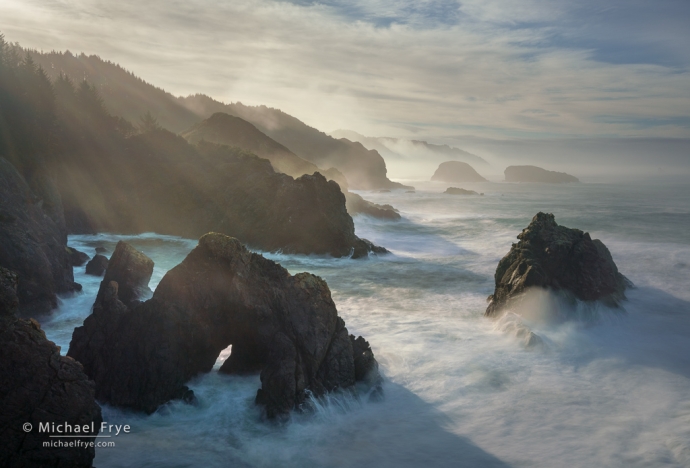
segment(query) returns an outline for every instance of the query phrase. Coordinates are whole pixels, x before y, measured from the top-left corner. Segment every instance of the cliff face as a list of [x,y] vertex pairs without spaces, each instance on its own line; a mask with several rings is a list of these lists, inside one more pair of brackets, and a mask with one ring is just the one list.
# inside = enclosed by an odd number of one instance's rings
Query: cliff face
[[86,223],[92,231],[135,233],[150,231],[193,238],[210,231],[220,232],[233,236],[254,247],[266,250],[281,250],[292,253],[313,253],[346,256],[363,245],[354,232],[354,224],[345,207],[345,198],[337,183],[327,180],[318,173],[296,179],[274,171],[269,161],[239,150],[208,143],[192,146],[183,139],[164,130],[155,131],[127,139],[114,150],[93,155],[85,152],[80,158],[62,162],[54,169],[61,181],[67,209],[82,215],[68,219],[79,219],[80,223],[70,227],[75,231]]
[[44,443],[55,442],[50,432],[39,431],[39,424],[57,425],[66,423],[72,426],[93,426],[94,430],[80,433],[85,436],[96,435],[102,421],[100,408],[94,398],[94,386],[84,373],[81,364],[72,359],[60,355],[60,349],[46,337],[36,320],[16,319],[15,313],[20,302],[16,295],[18,276],[0,266],[0,377],[0,438],[0,466],[37,468],[49,466],[90,467],[95,455],[95,449],[86,445],[94,440],[87,437],[70,439],[83,445],[76,447],[44,447]]
[[505,169],[505,182],[520,182],[543,183],[568,183],[579,182],[579,180],[575,177],[566,173],[546,170],[539,167],[526,165],[524,166],[510,166]]
[[451,183],[474,182],[484,182],[487,180],[478,173],[468,163],[457,161],[450,161],[441,163],[431,178],[432,181],[438,181]]
[[[380,393],[378,366],[367,342],[349,334],[344,322],[338,315],[327,285],[322,279],[307,273],[291,275],[279,265],[247,250],[238,240],[221,234],[209,233],[201,238],[198,245],[181,264],[170,270],[161,281],[152,298],[146,302],[125,304],[122,300],[132,297],[131,291],[146,286],[152,265],[143,254],[122,254],[134,250],[123,243],[119,244],[111,260],[91,315],[74,332],[68,355],[83,362],[87,374],[96,382],[96,396],[104,402],[149,413],[170,399],[194,400],[194,395],[184,384],[197,373],[210,372],[220,352],[232,343],[232,352],[219,371],[227,373],[261,372],[261,385],[255,401],[264,407],[269,419],[285,415],[305,401],[309,391],[316,396],[338,389],[354,389],[355,382],[362,381]],[[119,284],[129,285],[125,292]]]
[[71,253],[66,246],[67,239],[60,196],[52,183],[45,175],[36,175],[33,184],[37,191],[32,190],[25,180],[9,162],[0,157],[0,265],[19,274],[18,292],[20,314],[30,316],[45,313],[57,306],[57,294],[80,290],[81,286],[73,281]]

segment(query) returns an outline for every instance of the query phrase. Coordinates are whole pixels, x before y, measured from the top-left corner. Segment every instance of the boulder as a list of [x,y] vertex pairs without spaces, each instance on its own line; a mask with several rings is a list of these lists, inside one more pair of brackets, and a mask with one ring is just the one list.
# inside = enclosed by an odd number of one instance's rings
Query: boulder
[[468,190],[460,188],[454,187],[450,187],[446,189],[445,194],[458,195],[479,195],[476,191]]
[[63,220],[57,214],[59,197],[50,198],[50,204],[34,193],[24,179],[7,160],[0,158],[0,265],[17,273],[19,279],[17,293],[19,300],[19,312],[26,316],[46,313],[57,306],[57,294],[72,292],[80,289],[80,285],[74,282],[71,259],[66,244],[67,239]]
[[97,254],[86,264],[86,268],[85,270],[86,274],[96,276],[103,276],[108,266],[108,258],[102,255]]
[[496,316],[515,301],[519,300],[529,288],[543,288],[562,292],[582,301],[594,301],[601,300],[613,307],[625,298],[624,291],[631,284],[618,270],[608,249],[600,240],[592,239],[589,234],[578,229],[572,229],[556,224],[554,215],[540,212],[534,217],[529,225],[517,237],[519,241],[499,263],[495,275],[495,290],[493,295],[489,296],[489,304],[485,316]]
[[118,297],[124,304],[129,306],[140,298],[151,293],[148,284],[151,278],[153,272],[154,262],[144,254],[123,241],[119,241],[112,256],[106,265],[107,269],[102,283],[109,284],[112,280],[118,284]]
[[545,183],[576,183],[580,181],[575,177],[566,173],[547,170],[536,166],[525,165],[523,166],[510,166],[505,169],[504,173],[506,182]]
[[102,283],[91,315],[74,332],[68,355],[83,363],[85,371],[96,383],[96,395],[99,400],[113,405],[151,413],[160,405],[172,399],[194,400],[193,394],[184,384],[196,375],[211,371],[220,352],[232,343],[232,352],[220,369],[227,373],[261,372],[262,387],[257,393],[257,402],[263,406],[269,419],[284,416],[302,404],[310,393],[318,397],[330,391],[355,388],[354,384],[365,377],[380,386],[377,369],[370,348],[357,341],[357,357],[344,323],[338,315],[327,285],[321,278],[305,273],[292,276],[281,266],[247,250],[238,240],[222,234],[210,233],[201,238],[198,245],[182,262],[167,273],[150,299],[145,302],[125,304],[118,283],[130,284],[132,279],[131,257],[125,259],[117,275],[105,274],[111,281]]
[[70,247],[66,247],[69,256],[70,262],[73,267],[82,266],[89,261],[90,257],[86,253],[82,252]]
[[100,408],[94,399],[94,385],[84,373],[81,365],[74,359],[60,355],[60,348],[48,340],[37,321],[19,319],[14,316],[20,302],[15,292],[17,288],[17,275],[0,266],[0,376],[0,438],[0,467],[44,467],[48,466],[91,467],[95,453],[94,447],[85,447],[94,439],[83,437],[70,439],[70,443],[80,443],[79,447],[46,447],[42,444],[60,441],[49,437],[53,432],[39,431],[41,424],[68,424],[72,426],[88,426],[88,430],[79,433],[85,436],[97,434],[102,420]]
[[440,164],[439,166],[431,178],[432,181],[436,181],[452,183],[483,182],[488,181],[483,177],[471,166],[468,163],[459,161],[448,161]]

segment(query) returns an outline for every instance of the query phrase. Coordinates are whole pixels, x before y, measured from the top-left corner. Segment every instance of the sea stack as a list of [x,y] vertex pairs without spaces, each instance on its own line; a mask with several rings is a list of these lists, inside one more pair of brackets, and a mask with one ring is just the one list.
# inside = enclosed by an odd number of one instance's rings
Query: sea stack
[[85,371],[96,382],[96,395],[99,400],[113,405],[150,413],[160,405],[172,399],[194,400],[194,395],[185,385],[194,375],[211,371],[220,352],[232,343],[232,353],[220,369],[223,373],[261,372],[261,385],[255,401],[263,407],[268,418],[284,417],[305,401],[309,393],[316,396],[338,389],[353,389],[358,381],[377,394],[381,393],[378,365],[367,342],[350,334],[338,314],[327,284],[319,277],[306,273],[291,275],[280,265],[246,249],[238,240],[222,234],[210,233],[201,238],[198,245],[183,262],[166,273],[150,300],[138,303],[134,294],[127,305],[120,284],[136,284],[134,291],[140,291],[149,273],[149,263],[141,260],[143,254],[132,256],[119,255],[118,251],[129,247],[121,242],[112,257],[123,260],[115,272],[110,272],[115,266],[111,261],[90,316],[74,332],[68,355],[83,362]]
[[506,182],[544,183],[578,183],[579,179],[566,173],[547,170],[536,166],[525,165],[523,166],[510,166],[505,169],[504,173]]
[[542,288],[563,292],[583,301],[604,301],[607,305],[616,306],[624,297],[625,289],[631,284],[618,270],[608,249],[599,239],[591,239],[590,234],[577,229],[572,229],[556,224],[554,215],[540,212],[534,217],[529,225],[517,237],[519,241],[499,263],[495,275],[495,292],[488,298],[489,304],[485,316],[496,316],[520,298],[529,288]]
[[440,164],[431,179],[432,181],[436,181],[452,183],[484,182],[488,181],[483,177],[471,166],[467,163],[458,161],[448,161]]

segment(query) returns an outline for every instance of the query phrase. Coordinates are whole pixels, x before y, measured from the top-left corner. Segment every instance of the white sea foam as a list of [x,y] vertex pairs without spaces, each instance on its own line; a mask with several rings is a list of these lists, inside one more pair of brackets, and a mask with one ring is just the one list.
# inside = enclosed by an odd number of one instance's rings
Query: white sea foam
[[[689,187],[585,185],[547,186],[490,183],[464,187],[487,193],[482,197],[454,197],[440,193],[446,188],[426,182],[417,193],[364,193],[365,199],[395,205],[405,218],[397,223],[356,217],[356,233],[390,249],[394,254],[366,260],[266,254],[293,272],[310,271],[326,279],[350,332],[368,338],[386,377],[384,402],[372,403],[342,393],[314,403],[314,412],[294,415],[288,424],[277,426],[263,422],[253,403],[259,377],[225,376],[212,372],[189,383],[199,398],[199,407],[173,402],[149,417],[104,407],[105,420],[132,425],[133,433],[118,439],[116,448],[99,449],[95,463],[99,467],[130,466],[329,466],[420,466],[611,467],[690,466],[690,269]],[[590,231],[609,247],[620,270],[638,286],[628,291],[624,314],[581,304],[565,305],[542,293],[530,307],[496,322],[483,317],[496,265],[531,218],[539,210],[553,212],[558,223]],[[140,236],[72,236],[69,244],[92,255],[95,244],[104,243],[111,249],[123,238],[157,262],[152,287],[196,245],[196,241],[147,234]],[[73,329],[89,313],[100,279],[88,277],[77,267],[75,278],[85,286],[83,294],[64,299],[60,310],[43,325],[49,337],[66,349]],[[511,327],[526,326],[544,339],[545,347],[526,350]],[[568,320],[551,320],[551,307],[570,307]]]

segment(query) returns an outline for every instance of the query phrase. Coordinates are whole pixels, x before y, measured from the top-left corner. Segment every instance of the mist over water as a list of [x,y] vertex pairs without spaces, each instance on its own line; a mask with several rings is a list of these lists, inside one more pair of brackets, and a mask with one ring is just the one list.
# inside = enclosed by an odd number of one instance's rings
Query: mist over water
[[[385,400],[372,404],[347,395],[335,395],[316,403],[314,413],[296,414],[282,427],[262,422],[253,401],[260,378],[225,376],[212,372],[190,383],[199,400],[198,407],[171,402],[149,417],[104,406],[104,421],[132,426],[132,433],[116,437],[116,447],[96,449],[96,467],[155,466],[289,466],[364,466],[629,467],[690,467],[690,204],[689,184],[581,184],[556,186],[523,184],[462,184],[486,196],[452,196],[442,194],[445,185],[415,182],[417,193],[361,193],[372,202],[393,204],[404,217],[398,223],[355,217],[357,234],[389,249],[393,254],[364,260],[265,254],[294,273],[307,270],[324,278],[351,333],[367,337],[385,375]],[[493,292],[493,275],[498,262],[537,211],[553,212],[559,224],[588,231],[608,246],[621,272],[635,283],[622,311],[583,304],[568,305],[547,294],[537,294],[525,309],[495,321],[483,318],[487,296]],[[121,238],[154,259],[155,265],[151,288],[196,245],[196,241],[156,235],[124,236],[71,236],[69,245],[93,255],[95,245],[106,245],[110,253]],[[67,351],[72,331],[90,312],[101,278],[87,277],[82,268],[75,268],[75,280],[83,284],[84,293],[64,299],[60,309],[42,325],[49,338]],[[544,346],[528,349],[514,330],[526,326],[544,339]],[[555,306],[570,319],[552,320],[546,310]]]

